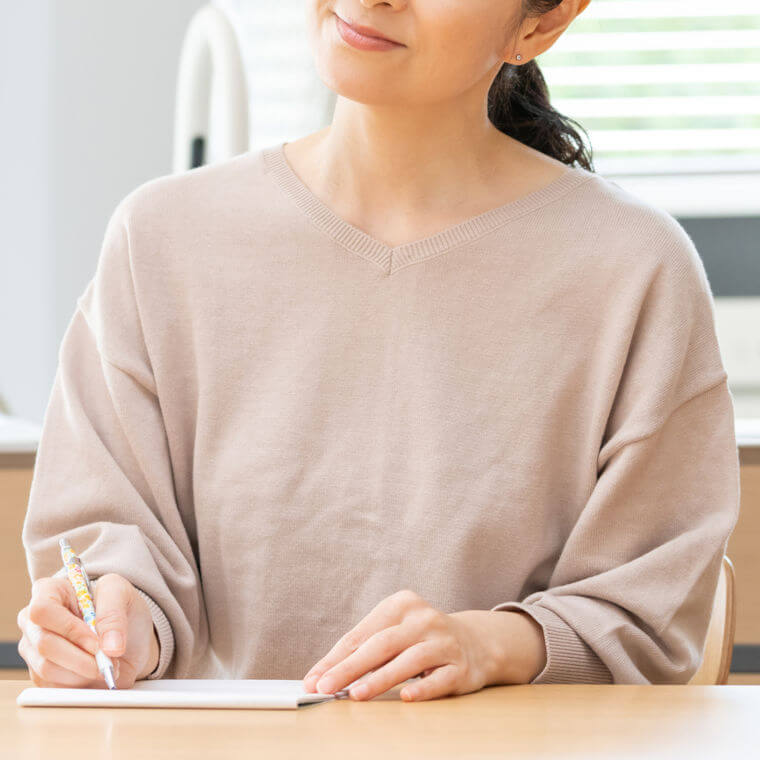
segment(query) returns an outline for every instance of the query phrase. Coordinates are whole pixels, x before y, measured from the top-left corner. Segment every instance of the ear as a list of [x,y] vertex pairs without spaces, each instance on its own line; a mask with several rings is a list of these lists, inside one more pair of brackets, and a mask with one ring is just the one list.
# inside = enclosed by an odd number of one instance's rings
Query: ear
[[562,34],[576,17],[587,7],[591,0],[563,0],[557,6],[538,17],[531,19],[532,30],[523,36],[517,49],[525,51],[528,55],[523,55],[524,59],[534,58],[549,49]]

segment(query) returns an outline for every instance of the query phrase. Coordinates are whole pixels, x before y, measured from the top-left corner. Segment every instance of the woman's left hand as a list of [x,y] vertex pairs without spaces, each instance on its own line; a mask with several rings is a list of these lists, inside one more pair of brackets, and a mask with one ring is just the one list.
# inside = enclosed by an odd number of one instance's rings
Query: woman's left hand
[[422,675],[420,681],[404,686],[399,695],[406,700],[424,700],[449,695],[460,695],[476,691],[493,682],[501,671],[504,646],[500,639],[504,631],[501,626],[505,613],[480,610],[444,613],[434,608],[415,592],[405,589],[385,598],[364,618],[338,641],[326,656],[315,665],[304,678],[304,689],[324,693],[334,693],[364,676],[349,692],[350,698],[362,700],[370,699],[411,678]]

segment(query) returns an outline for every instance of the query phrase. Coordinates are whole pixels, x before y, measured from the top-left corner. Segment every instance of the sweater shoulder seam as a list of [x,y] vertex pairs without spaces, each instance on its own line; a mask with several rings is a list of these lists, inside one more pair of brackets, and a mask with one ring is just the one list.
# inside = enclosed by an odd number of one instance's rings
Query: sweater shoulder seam
[[727,373],[724,372],[719,379],[701,390],[693,394],[673,408],[664,420],[660,421],[650,430],[622,441],[605,456],[608,460],[626,446],[649,439],[658,433],[667,420],[680,409],[687,404],[701,397],[724,383],[727,379]]

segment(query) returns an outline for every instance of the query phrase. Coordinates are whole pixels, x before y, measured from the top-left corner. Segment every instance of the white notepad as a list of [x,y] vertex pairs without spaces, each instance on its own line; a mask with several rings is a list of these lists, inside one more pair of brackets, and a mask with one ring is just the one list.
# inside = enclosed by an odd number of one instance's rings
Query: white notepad
[[203,679],[160,679],[139,681],[130,689],[88,689],[31,687],[23,690],[17,698],[17,704],[23,706],[117,707],[219,708],[295,709],[303,705],[336,699],[335,695],[304,692],[302,680],[250,679],[229,680]]

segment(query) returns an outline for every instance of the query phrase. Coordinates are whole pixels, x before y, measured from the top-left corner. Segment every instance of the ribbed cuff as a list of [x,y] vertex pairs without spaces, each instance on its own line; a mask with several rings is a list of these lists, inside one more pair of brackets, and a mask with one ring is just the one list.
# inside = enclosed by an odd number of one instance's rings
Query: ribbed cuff
[[156,668],[149,675],[145,676],[145,680],[152,680],[161,678],[166,671],[171,661],[174,651],[174,638],[170,623],[163,611],[152,598],[140,589],[136,587],[136,590],[145,600],[149,607],[154,626],[157,633],[159,646],[159,658]]
[[503,610],[518,610],[528,613],[542,626],[547,652],[547,661],[545,667],[530,683],[535,684],[568,683],[613,683],[612,675],[607,667],[596,654],[560,616],[547,608],[534,603],[504,602],[492,608],[492,611]]

